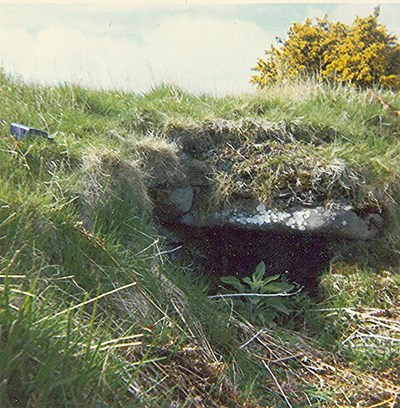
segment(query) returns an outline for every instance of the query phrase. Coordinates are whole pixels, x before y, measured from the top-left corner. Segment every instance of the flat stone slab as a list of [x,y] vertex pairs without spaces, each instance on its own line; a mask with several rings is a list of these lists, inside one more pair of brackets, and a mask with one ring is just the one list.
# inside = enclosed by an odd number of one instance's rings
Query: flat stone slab
[[324,207],[308,208],[294,208],[285,211],[271,208],[269,210],[264,204],[260,204],[253,210],[239,210],[233,208],[223,212],[210,215],[205,218],[199,218],[196,213],[190,212],[181,217],[180,222],[185,225],[190,225],[200,227],[212,227],[221,226],[234,227],[240,229],[266,231],[276,231],[287,232],[296,231],[300,233],[326,235],[358,240],[367,240],[376,236],[379,231],[383,221],[382,217],[377,214],[370,214],[365,217],[361,217],[349,206],[344,206],[333,209],[328,209]]

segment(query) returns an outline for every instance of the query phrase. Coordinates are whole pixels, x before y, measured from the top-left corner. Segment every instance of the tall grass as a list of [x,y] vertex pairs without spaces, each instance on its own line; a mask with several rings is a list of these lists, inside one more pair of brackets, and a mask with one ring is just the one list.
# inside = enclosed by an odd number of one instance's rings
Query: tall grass
[[[384,334],[382,319],[370,331],[372,343],[362,343],[362,337],[350,337],[354,331],[367,328],[359,322],[370,322],[371,316],[356,314],[371,309],[398,314],[398,268],[378,262],[376,266],[353,267],[337,264],[321,279],[321,299],[302,298],[297,305],[299,311],[274,332],[253,326],[237,315],[229,302],[216,303],[206,297],[210,288],[218,288],[219,282],[196,274],[189,264],[185,267],[174,265],[163,255],[162,241],[153,224],[146,186],[152,179],[140,162],[140,153],[150,147],[142,139],[149,136],[166,144],[165,133],[173,125],[195,126],[212,119],[240,120],[246,118],[299,124],[329,137],[332,155],[349,161],[372,164],[381,181],[398,180],[400,119],[380,102],[381,97],[396,109],[400,109],[399,96],[389,93],[359,91],[339,86],[322,86],[311,82],[277,86],[259,94],[216,98],[206,95],[194,96],[167,85],[158,87],[143,95],[115,92],[92,91],[69,85],[53,88],[30,86],[0,76],[0,113],[6,124],[0,126],[0,407],[56,407],[203,406],[285,406],[285,401],[263,362],[267,361],[292,402],[322,406],[336,398],[337,379],[320,377],[325,390],[312,382],[310,371],[324,359],[332,364],[332,349],[340,361],[337,367],[342,376],[345,363],[353,379],[361,372],[372,372],[365,363],[367,358],[377,364],[382,355],[382,344],[390,344],[390,351],[380,361],[380,372],[393,372],[398,343],[378,337],[395,338],[395,329]],[[46,130],[54,135],[54,141],[31,139],[17,141],[9,135],[7,122],[16,121]],[[389,239],[398,244],[398,226],[394,224]],[[293,379],[291,395],[285,378]],[[310,364],[296,356],[304,353]],[[247,347],[240,347],[254,337]]]

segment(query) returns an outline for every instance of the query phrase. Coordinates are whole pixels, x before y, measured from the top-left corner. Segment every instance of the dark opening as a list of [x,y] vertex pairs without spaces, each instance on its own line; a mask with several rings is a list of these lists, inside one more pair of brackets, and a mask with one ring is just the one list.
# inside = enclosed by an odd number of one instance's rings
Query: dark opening
[[307,234],[298,232],[285,233],[279,232],[252,231],[229,227],[190,227],[178,224],[165,226],[169,231],[173,233],[177,240],[174,245],[182,245],[185,253],[189,255],[197,266],[204,272],[214,276],[225,276],[234,275],[242,277],[251,275],[260,261],[264,261],[266,266],[266,273],[271,275],[287,273],[288,277],[292,282],[296,282],[313,292],[315,291],[320,274],[329,264],[329,262],[335,254],[335,242],[332,238]]

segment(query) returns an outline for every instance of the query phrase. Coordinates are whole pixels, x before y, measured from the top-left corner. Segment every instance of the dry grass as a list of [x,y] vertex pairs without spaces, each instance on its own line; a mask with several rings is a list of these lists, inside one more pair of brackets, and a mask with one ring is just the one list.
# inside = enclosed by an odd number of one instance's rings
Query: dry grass
[[179,156],[179,150],[177,145],[159,137],[149,136],[139,141],[135,147],[135,153],[139,159],[143,170],[144,170],[147,176],[146,181],[150,188],[159,185],[169,185],[179,183],[186,177],[182,169],[182,165]]
[[[335,131],[331,128],[319,128],[299,122],[286,122],[273,123],[263,120],[244,119],[237,121],[221,120],[207,121],[198,125],[169,124],[166,130],[166,137],[179,147],[186,156],[189,170],[191,162],[202,162],[204,166],[195,175],[196,180],[201,179],[204,186],[206,179],[213,192],[212,197],[204,208],[219,207],[234,200],[249,199],[278,207],[288,207],[296,205],[316,206],[321,205],[330,206],[336,203],[346,204],[361,209],[365,207],[373,208],[377,211],[394,199],[392,195],[397,194],[397,183],[388,176],[386,180],[380,179],[371,163],[358,163],[357,160],[348,161],[345,154],[338,157],[340,150],[335,144]],[[188,178],[190,182],[192,174],[188,170]]]
[[[248,322],[234,318],[234,322],[240,329],[241,336],[243,340],[243,347],[248,353],[251,359],[263,365],[267,365],[270,375],[263,385],[266,390],[273,389],[278,394],[286,398],[291,406],[311,406],[318,401],[321,407],[392,407],[397,399],[400,392],[400,384],[398,368],[388,369],[384,372],[371,370],[365,371],[349,363],[339,355],[319,349],[313,340],[295,333],[287,333],[279,336],[270,330],[256,328]],[[357,327],[360,332],[365,330],[372,325],[381,329],[385,326],[391,333],[396,332],[396,340],[400,341],[399,325],[400,309],[396,309],[396,319],[389,320],[385,317],[381,317],[375,312],[360,312],[349,308],[346,312],[360,316]]]
[[333,141],[335,137],[335,131],[330,128],[317,128],[311,125],[303,123],[299,121],[282,122],[272,122],[262,119],[255,119],[248,118],[235,121],[219,119],[205,121],[200,124],[176,123],[171,123],[166,126],[165,133],[167,138],[175,142],[186,152],[197,158],[207,158],[214,148],[230,143],[236,148],[240,147],[244,142],[262,143],[269,141],[274,141],[283,144],[298,141],[303,141],[318,145],[327,142]]
[[[129,351],[125,359],[133,361],[146,361],[147,356],[152,356],[142,366],[132,385],[133,393],[149,404],[158,404],[154,396],[159,395],[161,401],[167,398],[173,406],[208,407],[284,407],[317,406],[330,408],[337,407],[394,407],[400,392],[399,352],[400,336],[400,298],[390,294],[395,284],[390,273],[383,274],[374,287],[378,299],[385,307],[372,309],[360,306],[314,310],[315,314],[325,314],[341,320],[346,329],[338,343],[340,347],[337,352],[329,351],[318,346],[318,339],[309,337],[301,331],[294,332],[280,327],[279,332],[254,325],[233,312],[228,323],[237,329],[237,336],[241,343],[240,349],[258,367],[261,375],[257,385],[265,394],[269,403],[255,399],[244,400],[239,391],[239,384],[228,373],[229,367],[214,350],[207,337],[201,323],[193,318],[188,322],[189,301],[184,292],[163,275],[154,270],[153,274],[172,307],[168,311],[162,302],[158,302],[139,287],[138,296],[118,297],[117,304],[126,316],[140,316],[136,308],[148,310],[158,310],[160,318],[153,317],[154,324],[144,329],[145,334],[139,345]],[[365,368],[347,355],[357,349],[368,357],[368,350],[372,350],[373,362],[366,361]],[[392,350],[392,364],[381,368],[375,362],[380,350],[385,351]],[[360,281],[354,281],[355,287],[364,287]],[[161,333],[168,333],[161,345]],[[149,384],[148,378],[153,378],[153,384]],[[236,368],[240,373],[241,368],[238,364]]]
[[[152,272],[153,277],[159,286],[162,292],[170,301],[172,309],[168,310],[163,303],[156,300],[140,286],[131,292],[129,297],[125,292],[123,297],[117,292],[111,302],[115,309],[134,319],[138,318],[144,321],[153,313],[152,320],[156,322],[143,329],[144,335],[134,348],[130,347],[126,351],[125,360],[134,362],[141,361],[141,367],[130,386],[130,392],[143,402],[151,406],[157,406],[167,399],[170,407],[223,407],[238,408],[242,407],[257,408],[258,404],[243,400],[238,387],[233,384],[225,373],[228,367],[214,351],[208,340],[201,323],[197,320],[188,321],[189,302],[184,292],[175,285],[155,268]],[[158,319],[154,315],[154,311],[158,312]]]
[[366,184],[362,171],[346,164],[344,160],[336,158],[331,153],[328,148],[299,144],[284,145],[277,143],[256,143],[245,144],[237,149],[230,145],[219,150],[215,156],[214,165],[216,171],[217,189],[221,190],[219,183],[223,180],[221,197],[225,200],[231,198],[251,198],[257,202],[263,202],[271,206],[288,208],[297,205],[314,206],[323,205],[327,206],[337,203],[352,205],[357,208],[367,205],[377,205],[378,201],[371,190]]
[[145,176],[136,161],[125,159],[117,152],[104,148],[103,149],[91,150],[88,154],[82,155],[81,164],[82,175],[80,197],[82,204],[82,220],[87,228],[92,229],[93,225],[93,221],[99,208],[105,204],[115,193],[116,190],[123,190],[125,195],[129,196],[133,204],[136,204],[138,210],[147,211],[151,208],[151,201],[148,196],[147,188],[145,184]]

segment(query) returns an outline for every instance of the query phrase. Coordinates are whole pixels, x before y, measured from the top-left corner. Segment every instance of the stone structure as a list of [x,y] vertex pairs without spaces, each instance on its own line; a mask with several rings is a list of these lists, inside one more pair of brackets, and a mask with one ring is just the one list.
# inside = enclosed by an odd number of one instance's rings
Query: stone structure
[[[281,127],[264,123],[248,123],[239,128],[225,120],[200,129],[172,129],[169,136],[172,149],[164,141],[162,147],[168,154],[161,155],[158,147],[159,161],[145,170],[151,173],[155,167],[158,173],[170,175],[171,179],[152,177],[148,192],[152,198],[156,217],[166,232],[172,249],[182,247],[207,271],[213,274],[243,275],[251,274],[258,263],[263,259],[269,273],[289,273],[294,280],[307,284],[315,281],[321,270],[331,262],[354,257],[360,242],[366,247],[384,228],[384,217],[379,205],[363,181],[363,177],[358,168],[349,166],[342,160],[329,158],[323,151],[325,141],[316,134],[301,128],[296,139],[296,127]],[[215,200],[216,193],[223,190],[225,195],[221,201]],[[169,157],[168,162],[163,162],[161,157]],[[146,157],[152,154],[147,147]],[[263,195],[270,199],[263,200]]]

